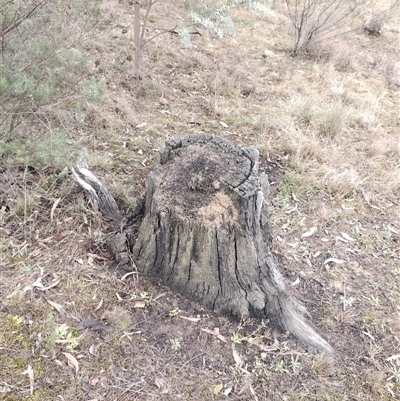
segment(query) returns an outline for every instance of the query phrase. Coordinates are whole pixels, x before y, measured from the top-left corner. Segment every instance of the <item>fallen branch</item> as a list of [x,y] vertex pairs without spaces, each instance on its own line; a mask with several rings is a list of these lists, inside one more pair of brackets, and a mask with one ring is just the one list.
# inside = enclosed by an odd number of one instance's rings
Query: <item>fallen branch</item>
[[78,158],[77,167],[78,172],[83,176],[83,180],[73,168],[71,168],[73,178],[82,189],[87,193],[91,200],[95,209],[99,209],[101,213],[111,220],[120,220],[122,217],[117,204],[113,197],[100,181],[88,168],[86,157],[86,150],[82,150]]

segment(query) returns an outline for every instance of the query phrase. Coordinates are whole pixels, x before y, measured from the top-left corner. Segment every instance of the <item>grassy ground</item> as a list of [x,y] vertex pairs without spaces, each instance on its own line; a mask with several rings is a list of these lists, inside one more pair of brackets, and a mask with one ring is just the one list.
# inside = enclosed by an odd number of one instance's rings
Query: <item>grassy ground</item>
[[[86,74],[102,80],[105,92],[101,102],[79,104],[80,119],[51,109],[46,124],[64,128],[66,141],[53,140],[47,150],[58,157],[51,160],[35,157],[35,152],[22,157],[14,148],[2,153],[0,168],[0,294],[0,399],[10,400],[293,400],[391,400],[400,398],[400,202],[400,128],[399,124],[400,80],[399,17],[388,19],[381,36],[369,36],[362,32],[326,44],[294,58],[290,56],[290,26],[282,0],[271,2],[274,19],[241,9],[233,12],[237,36],[218,40],[208,30],[191,35],[191,47],[185,47],[176,33],[163,33],[146,44],[144,54],[145,79],[138,81],[133,78],[132,7],[126,1],[101,1],[103,23],[100,35],[94,35],[85,42],[88,60]],[[148,278],[130,274],[114,267],[105,245],[111,228],[90,206],[71,178],[68,168],[75,163],[77,152],[84,146],[88,148],[91,169],[105,182],[127,214],[145,191],[145,180],[159,149],[168,138],[208,131],[239,144],[256,146],[271,182],[271,219],[274,231],[274,251],[279,267],[297,298],[308,307],[313,320],[337,350],[333,357],[312,354],[288,335],[271,331],[264,322],[250,321],[240,322],[216,315]],[[187,21],[189,3],[176,0],[155,3],[148,26],[148,37]],[[43,131],[43,124],[31,124],[28,131],[31,136]],[[14,134],[27,135],[27,125],[22,124]],[[386,3],[382,1],[365,14],[371,15]],[[312,236],[302,237],[312,227],[318,228]]]

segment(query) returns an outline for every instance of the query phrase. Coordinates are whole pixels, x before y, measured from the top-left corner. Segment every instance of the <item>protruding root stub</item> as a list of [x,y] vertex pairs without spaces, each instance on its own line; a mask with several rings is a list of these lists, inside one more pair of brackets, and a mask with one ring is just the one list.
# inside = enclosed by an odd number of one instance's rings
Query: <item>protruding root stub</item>
[[177,141],[168,141],[165,148],[160,154],[154,169],[149,176],[144,218],[132,250],[139,271],[161,278],[170,287],[218,312],[243,316],[252,315],[268,318],[277,326],[291,332],[305,343],[323,352],[332,353],[333,349],[303,316],[300,305],[287,291],[283,279],[274,262],[270,249],[272,237],[269,226],[267,197],[268,187],[267,177],[258,171],[258,152],[253,148],[240,148],[219,137],[208,135],[192,135]]
[[83,176],[83,180],[79,175],[72,167],[71,170],[74,179],[77,183],[88,195],[92,201],[94,208],[99,209],[104,216],[111,220],[118,221],[122,219],[122,217],[115,200],[106,188],[100,181],[88,168],[86,149],[82,149],[78,158],[77,167],[78,172]]

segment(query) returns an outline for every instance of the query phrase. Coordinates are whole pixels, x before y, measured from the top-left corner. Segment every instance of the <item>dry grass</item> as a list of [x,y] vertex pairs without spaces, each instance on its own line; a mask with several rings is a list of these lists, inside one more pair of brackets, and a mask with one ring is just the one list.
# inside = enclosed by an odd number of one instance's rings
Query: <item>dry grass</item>
[[[89,148],[91,166],[115,194],[124,210],[132,207],[145,190],[145,182],[158,150],[168,138],[209,131],[239,144],[252,145],[261,150],[262,164],[272,178],[271,218],[275,236],[274,250],[281,270],[290,285],[299,277],[299,284],[291,288],[311,312],[313,319],[337,349],[332,359],[310,353],[288,336],[259,329],[259,322],[236,322],[217,316],[144,277],[122,279],[125,272],[112,266],[104,244],[111,229],[90,207],[62,168],[39,171],[9,163],[1,167],[0,228],[1,273],[0,338],[1,355],[0,394],[7,400],[115,400],[216,400],[224,398],[260,400],[390,400],[400,398],[399,351],[399,260],[400,210],[397,197],[400,190],[398,109],[400,94],[396,81],[399,59],[397,20],[388,20],[379,38],[360,33],[295,58],[289,57],[291,40],[282,2],[273,2],[276,20],[266,20],[247,11],[235,11],[237,37],[218,41],[207,32],[191,36],[192,47],[185,49],[176,34],[159,35],[146,45],[144,57],[146,76],[141,82],[134,81],[131,60],[133,50],[128,28],[132,25],[132,9],[126,2],[108,1],[102,5],[109,24],[106,32],[88,51],[93,62],[90,72],[105,79],[108,97],[103,104],[85,105],[81,132],[70,132],[72,144]],[[156,3],[148,32],[174,27],[179,18],[187,18],[181,1]],[[110,331],[77,330],[80,320],[90,318],[103,319]],[[200,330],[217,328],[227,338],[227,344]],[[38,288],[23,290],[41,276],[44,287],[59,283],[43,292]],[[69,332],[54,344],[54,334],[63,323]],[[71,353],[80,365],[77,373],[64,354]],[[33,396],[26,370],[30,364],[34,374]],[[318,230],[312,237],[302,239],[301,235],[314,225]],[[242,362],[235,362],[231,346],[233,342]],[[198,323],[182,320],[179,316],[202,318]],[[49,301],[62,306],[65,314],[59,313]],[[181,311],[177,317],[169,314],[177,308]],[[344,263],[325,262],[333,257]],[[58,197],[60,201],[49,218]]]

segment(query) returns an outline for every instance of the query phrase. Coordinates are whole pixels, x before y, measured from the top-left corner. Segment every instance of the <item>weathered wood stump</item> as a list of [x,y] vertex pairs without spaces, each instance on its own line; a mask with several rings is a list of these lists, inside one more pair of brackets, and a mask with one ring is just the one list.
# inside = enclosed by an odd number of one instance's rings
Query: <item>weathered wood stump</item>
[[175,141],[171,140],[166,143],[166,148],[160,153],[154,169],[149,176],[144,216],[138,234],[127,238],[131,245],[131,251],[139,272],[159,278],[172,289],[198,301],[217,312],[231,314],[241,317],[250,315],[269,319],[274,326],[290,332],[307,344],[323,352],[332,353],[333,349],[328,343],[303,316],[305,309],[290,295],[276,266],[271,250],[271,234],[268,222],[268,181],[265,174],[259,174],[258,151],[252,148],[239,148],[220,138],[210,135],[197,135]]

